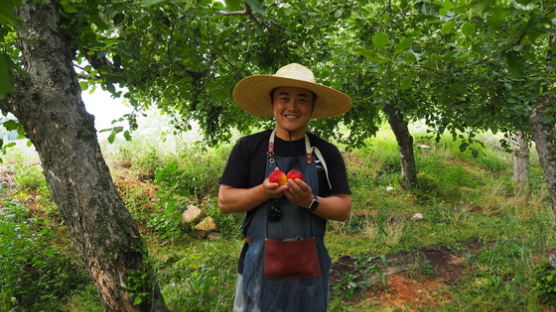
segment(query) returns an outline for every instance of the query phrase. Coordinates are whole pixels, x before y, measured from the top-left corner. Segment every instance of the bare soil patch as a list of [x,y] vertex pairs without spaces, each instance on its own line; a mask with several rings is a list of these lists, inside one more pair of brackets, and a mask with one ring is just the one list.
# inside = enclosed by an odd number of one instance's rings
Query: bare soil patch
[[[455,251],[441,245],[424,248],[415,253],[402,252],[386,256],[384,264],[381,258],[375,258],[371,261],[365,263],[351,256],[343,256],[333,263],[330,278],[330,283],[345,283],[346,276],[350,278],[352,282],[364,285],[363,281],[370,281],[370,286],[362,290],[363,298],[374,297],[385,307],[396,307],[409,306],[416,308],[432,307],[439,305],[439,298],[435,297],[439,288],[456,282],[464,272],[463,262],[468,254],[481,248],[482,244],[478,239],[472,239],[466,244],[467,250]],[[409,269],[426,262],[436,271],[436,276],[432,279],[410,277]],[[379,266],[380,270],[376,270],[369,274],[366,274],[368,267],[361,267],[362,263],[368,266],[373,265]],[[382,285],[381,279],[385,277],[386,285]],[[355,304],[361,299],[355,299],[353,303]],[[449,300],[449,298],[444,298],[440,301]]]

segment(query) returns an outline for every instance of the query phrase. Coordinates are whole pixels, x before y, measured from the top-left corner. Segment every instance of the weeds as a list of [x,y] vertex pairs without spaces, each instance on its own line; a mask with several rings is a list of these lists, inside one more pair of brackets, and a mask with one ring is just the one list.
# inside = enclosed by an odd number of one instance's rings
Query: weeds
[[[550,209],[543,174],[533,154],[528,187],[520,190],[511,182],[511,163],[506,154],[488,144],[471,145],[462,153],[459,148],[460,142],[444,137],[439,143],[425,136],[415,135],[416,142],[430,148],[415,148],[418,171],[417,187],[407,192],[399,187],[399,161],[398,150],[394,137],[382,132],[365,147],[345,154],[353,202],[352,213],[347,222],[328,222],[326,241],[333,260],[348,256],[354,259],[354,269],[343,273],[332,285],[330,311],[352,311],[381,310],[379,298],[370,298],[358,303],[358,298],[374,295],[366,290],[384,286],[385,257],[375,256],[411,253],[438,244],[467,252],[462,264],[464,273],[436,294],[439,304],[436,311],[538,311],[552,302],[553,272],[537,260],[538,256],[556,248],[555,221]],[[164,142],[134,136],[134,141],[119,145],[110,157],[120,193],[147,240],[166,302],[175,311],[230,311],[235,285],[237,257],[242,243],[240,228],[244,214],[223,214],[217,206],[218,179],[223,170],[231,145],[208,149],[178,140],[170,145]],[[7,160],[16,163],[11,170],[14,183],[2,184],[2,197],[6,197],[1,211],[16,211],[17,217],[3,217],[0,227],[0,277],[2,281],[0,310],[29,311],[39,307],[52,311],[101,311],[102,307],[93,286],[74,263],[75,255],[68,247],[62,252],[61,244],[67,245],[67,239],[54,240],[64,232],[62,222],[48,191],[40,168],[16,155]],[[224,237],[211,243],[196,237],[191,227],[181,223],[181,213],[189,204],[195,204],[215,219]],[[429,262],[417,260],[402,272],[416,280],[436,279],[442,273]],[[480,246],[467,250],[470,238],[481,241]],[[29,209],[45,216],[43,220],[32,220]],[[417,307],[395,307],[400,311],[414,311]],[[410,219],[417,212],[423,215],[422,221]],[[128,173],[135,178],[126,179]]]
[[0,225],[0,308],[12,311],[60,311],[64,310],[61,302],[71,290],[80,287],[88,282],[88,278],[73,261],[51,245],[52,234],[44,224],[45,220],[29,215],[27,207],[13,201],[4,201],[0,213],[1,220]]
[[544,304],[552,306],[556,306],[556,268],[551,265],[546,259],[535,268],[534,273],[534,283],[532,288],[538,297],[540,302]]

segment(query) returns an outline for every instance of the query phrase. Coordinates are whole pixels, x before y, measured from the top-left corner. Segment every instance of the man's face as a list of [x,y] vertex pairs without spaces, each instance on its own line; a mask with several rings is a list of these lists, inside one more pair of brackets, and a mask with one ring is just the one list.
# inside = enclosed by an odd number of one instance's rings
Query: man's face
[[278,131],[292,132],[293,135],[305,130],[305,127],[311,116],[314,102],[314,96],[312,92],[306,89],[294,87],[279,87],[274,90],[272,101],[273,109]]

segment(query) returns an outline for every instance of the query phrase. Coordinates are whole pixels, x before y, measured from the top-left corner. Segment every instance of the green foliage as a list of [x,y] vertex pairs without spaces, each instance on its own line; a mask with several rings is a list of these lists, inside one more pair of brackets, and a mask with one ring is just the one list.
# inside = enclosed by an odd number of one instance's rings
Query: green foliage
[[5,147],[3,145],[8,142],[17,140],[19,135],[16,130],[18,130],[10,127],[9,124],[5,124],[5,122],[11,120],[5,117],[0,117],[0,123],[2,123],[3,128],[0,128],[0,140],[2,140],[0,146],[4,151]]
[[76,265],[72,260],[52,246],[50,242],[53,234],[45,225],[46,220],[30,216],[26,207],[15,201],[4,201],[4,207],[0,209],[1,220],[0,227],[0,309],[7,311],[63,311],[64,307],[60,303],[72,290],[88,282],[87,276]]
[[67,308],[72,312],[101,312],[105,311],[102,303],[98,295],[98,293],[93,283],[90,283],[84,287],[76,290],[70,295],[66,304]]
[[[0,78],[1,76],[0,83],[0,99],[2,99],[5,95],[13,90],[13,84],[11,76],[9,70],[9,63],[10,61],[7,55],[1,52],[0,57]],[[1,30],[3,26],[1,24],[0,26],[0,30]]]
[[407,274],[408,276],[417,280],[433,280],[438,277],[438,273],[435,268],[431,265],[430,260],[423,260],[425,261],[420,261],[413,264],[408,268]]
[[223,149],[210,149],[206,150],[200,147],[193,146],[189,147],[185,147],[179,152],[179,156],[168,164],[157,173],[155,183],[167,189],[171,189],[175,193],[184,196],[190,195],[207,196],[215,196],[218,191],[218,180],[223,171],[225,164],[225,158],[230,147]]
[[206,214],[212,216],[217,224],[220,232],[225,238],[232,239],[243,239],[242,227],[244,216],[243,214],[234,213],[223,213],[218,206],[218,197],[213,197],[208,199],[206,203],[203,207],[205,208]]
[[151,294],[148,289],[145,289],[145,285],[149,285],[149,274],[143,270],[128,270],[126,280],[127,289],[125,290],[129,291],[132,297],[132,301],[134,305],[139,305],[145,301]]
[[532,289],[536,292],[540,299],[541,303],[551,306],[556,306],[556,268],[552,267],[549,261],[545,260],[535,268],[534,273],[534,283]]
[[374,257],[359,257],[354,259],[353,266],[349,271],[343,273],[340,277],[338,282],[333,284],[331,288],[331,297],[339,297],[346,301],[354,298],[362,290],[376,285],[378,289],[384,288],[386,285],[386,276],[383,272],[383,270],[387,265],[385,257],[381,256],[376,256]]
[[[381,131],[371,145],[345,154],[353,201],[353,212],[348,222],[328,222],[327,245],[333,259],[348,255],[355,260],[355,269],[340,276],[337,282],[331,284],[330,311],[363,311],[376,308],[377,299],[365,298],[371,288],[384,287],[380,280],[386,277],[379,269],[390,269],[390,264],[376,260],[377,254],[390,256],[399,252],[412,254],[419,249],[440,244],[467,256],[461,267],[466,272],[452,284],[445,284],[443,290],[431,295],[439,300],[437,311],[521,311],[536,298],[533,259],[556,246],[553,220],[547,214],[547,189],[540,187],[531,187],[531,193],[523,196],[515,193],[510,181],[509,161],[497,145],[493,147],[487,139],[475,158],[468,149],[462,153],[457,142],[446,136],[439,142],[417,135],[416,143],[429,145],[430,149],[416,149],[417,162],[424,168],[417,190],[404,191],[394,184],[399,174],[392,168],[398,160],[395,140],[391,132]],[[224,214],[218,209],[214,186],[223,169],[230,145],[205,150],[178,142],[176,152],[169,147],[170,142],[155,144],[136,135],[133,141],[120,145],[113,173],[122,180],[118,187],[126,204],[147,240],[149,249],[166,302],[176,311],[230,311],[235,285],[237,257],[243,241],[239,230],[244,214]],[[49,311],[63,310],[61,301],[69,311],[101,311],[102,306],[92,284],[85,281],[68,289],[67,284],[41,289],[52,299]],[[223,235],[222,239],[211,242],[198,238],[191,228],[181,224],[181,213],[189,204],[194,204],[214,218]],[[84,276],[75,273],[77,265],[61,265],[57,260],[76,256],[70,252],[61,253],[49,242],[63,234],[54,227],[41,246],[24,247],[14,246],[16,251],[54,249],[58,259],[44,258],[44,263],[56,267],[60,276]],[[441,274],[428,262],[413,261],[401,272],[420,283]],[[3,188],[1,198],[18,196],[22,201],[33,195],[37,210],[53,204],[42,187],[33,187],[16,195]],[[149,179],[143,179],[144,169],[134,164],[147,155],[149,150],[156,150],[161,169],[156,177],[157,186]],[[140,288],[144,277],[139,271],[130,274],[129,286],[137,291],[139,301],[147,293]],[[531,185],[544,186],[544,178],[534,157],[530,171]],[[182,181],[195,170],[213,172],[214,177],[205,177],[192,184]],[[478,241],[481,248],[467,251],[468,241]],[[31,166],[20,166],[12,172],[22,176]],[[416,222],[410,218],[416,212],[423,213],[424,219]],[[9,159],[10,163],[26,160],[18,153]],[[486,166],[480,157],[491,158],[494,166]],[[55,289],[65,293],[68,297],[55,297]],[[48,214],[49,220],[60,222],[60,217]],[[479,211],[468,211],[473,207],[480,207]],[[444,293],[452,300],[445,302]],[[395,186],[388,192],[386,186]],[[360,300],[371,302],[356,304]],[[33,252],[38,257],[43,252]],[[38,171],[31,174],[38,178]],[[160,193],[154,196],[156,187]],[[26,241],[14,241],[20,245]]]
[[181,216],[186,198],[190,193],[183,190],[176,179],[178,169],[175,163],[171,163],[156,174],[155,184],[159,185],[160,187],[156,195],[160,197],[158,205],[162,208],[162,213],[156,215],[151,219],[147,221],[147,224],[153,232],[159,233],[162,239],[178,239],[183,235],[185,230],[182,225]]
[[[156,174],[155,184],[160,187],[156,194],[159,196],[159,205],[164,208],[164,213],[158,216],[154,216],[148,223],[154,230],[164,232],[166,237],[176,237],[180,234],[184,234],[184,227],[181,223],[181,214],[189,202],[199,200],[206,214],[214,218],[218,226],[221,233],[226,237],[239,237],[241,234],[240,228],[243,220],[243,216],[236,214],[225,214],[218,208],[216,195],[218,183],[218,179],[223,169],[221,165],[213,159],[206,156],[191,159],[187,158],[191,163],[190,167],[180,168],[179,169],[176,162],[171,162]],[[197,166],[191,165],[195,162],[201,166]],[[208,165],[203,168],[203,164]]]
[[161,267],[160,279],[162,287],[162,291],[169,306],[176,311],[229,311],[232,305],[235,290],[237,255],[239,251],[241,241],[230,242],[226,241],[219,241],[210,243],[203,242],[193,243],[183,247],[172,256],[170,261]]
[[13,90],[13,79],[10,72],[13,67],[12,61],[9,54],[5,52],[9,49],[5,47],[8,43],[5,38],[11,31],[13,27],[21,27],[20,20],[15,14],[15,7],[20,4],[20,0],[5,0],[0,8],[0,48],[3,48],[0,54],[0,100],[2,100],[6,94]]
[[14,179],[19,189],[28,192],[35,192],[48,193],[47,188],[46,181],[43,174],[41,166],[31,166],[24,164],[19,164],[14,167],[15,174],[14,175]]

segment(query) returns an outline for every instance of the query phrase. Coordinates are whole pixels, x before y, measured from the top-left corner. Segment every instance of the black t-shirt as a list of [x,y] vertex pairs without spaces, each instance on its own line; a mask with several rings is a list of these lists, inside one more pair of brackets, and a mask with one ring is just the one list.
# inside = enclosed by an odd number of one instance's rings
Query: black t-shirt
[[[244,137],[239,140],[233,148],[231,152],[223,174],[218,183],[236,188],[250,188],[259,185],[264,181],[265,177],[266,156],[271,130],[267,130]],[[319,180],[319,196],[324,197],[335,194],[351,194],[348,183],[345,164],[339,150],[333,145],[323,140],[312,134],[308,133],[309,139],[312,146],[316,146],[321,152],[327,166],[332,189],[329,188],[326,178],[325,172],[319,160],[315,157]],[[276,156],[305,156],[305,143],[304,139],[292,141],[284,141],[276,136],[274,148]]]

